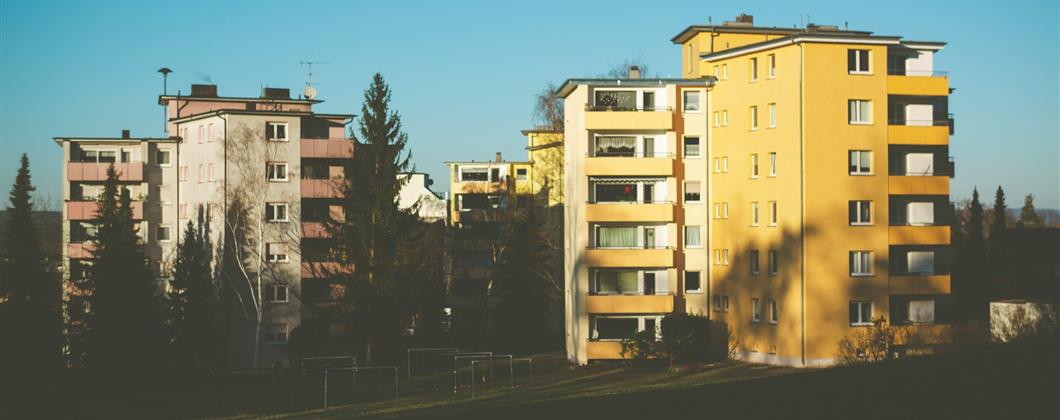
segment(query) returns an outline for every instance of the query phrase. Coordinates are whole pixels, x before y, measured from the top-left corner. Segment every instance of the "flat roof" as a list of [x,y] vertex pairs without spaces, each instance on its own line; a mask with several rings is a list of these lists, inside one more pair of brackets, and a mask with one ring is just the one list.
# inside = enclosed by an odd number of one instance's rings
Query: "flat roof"
[[[745,25],[690,25],[672,38],[671,41],[675,44],[682,44],[695,35],[701,32],[730,33],[753,34],[764,34],[791,35],[803,33],[811,33],[804,28],[769,27]],[[871,35],[872,31],[848,30],[836,30],[825,28],[819,26],[814,28],[812,33],[836,34],[842,34],[858,36],[864,36]]]
[[556,92],[561,97],[566,97],[577,85],[610,86],[647,87],[673,85],[701,85],[710,86],[714,84],[715,79],[712,77],[693,79],[673,78],[631,79],[582,78],[574,78],[565,80]]
[[103,142],[126,143],[151,142],[178,142],[180,137],[168,137],[164,138],[150,137],[132,137],[128,138],[116,137],[94,137],[72,136],[57,136],[52,139],[58,144],[65,142],[78,142],[82,141],[87,142]]
[[315,104],[324,102],[323,100],[313,99],[270,98],[262,97],[248,97],[216,96],[164,95],[159,95],[159,104],[163,105],[164,101],[177,99],[191,101],[233,102],[259,102],[282,103]]
[[527,161],[503,161],[499,162],[493,161],[473,161],[448,161],[442,162],[448,165],[459,164],[479,164],[483,165],[498,164],[530,164],[533,162]]
[[813,33],[804,33],[797,35],[789,36],[750,44],[711,53],[700,53],[700,59],[708,61],[718,59],[726,58],[773,48],[784,45],[805,42],[840,43],[888,45],[897,45],[901,42],[899,36],[859,36]]
[[316,113],[309,111],[279,111],[257,110],[229,109],[219,109],[177,118],[172,118],[167,121],[172,122],[184,122],[226,114],[251,115],[292,116],[312,116],[322,118],[344,118],[350,120],[356,116],[353,114],[328,114]]

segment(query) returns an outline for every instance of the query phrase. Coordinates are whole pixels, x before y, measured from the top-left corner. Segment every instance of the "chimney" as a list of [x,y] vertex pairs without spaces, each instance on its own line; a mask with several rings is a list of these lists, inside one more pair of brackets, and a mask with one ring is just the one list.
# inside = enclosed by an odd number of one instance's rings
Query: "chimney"
[[500,152],[496,152],[496,154],[495,161],[499,163],[499,162],[503,162],[502,155],[502,153]]
[[745,23],[753,25],[753,15],[745,14],[746,13],[742,13],[736,17],[735,20],[736,22]]
[[217,86],[213,84],[191,84],[191,97],[217,97]]
[[287,88],[276,88],[264,87],[262,94],[262,98],[273,99],[290,99],[290,90]]
[[640,70],[638,66],[634,65],[629,67],[628,74],[628,78],[634,80],[640,79]]
[[124,139],[130,139],[131,137],[131,133],[129,129],[123,129],[121,133],[121,138]]

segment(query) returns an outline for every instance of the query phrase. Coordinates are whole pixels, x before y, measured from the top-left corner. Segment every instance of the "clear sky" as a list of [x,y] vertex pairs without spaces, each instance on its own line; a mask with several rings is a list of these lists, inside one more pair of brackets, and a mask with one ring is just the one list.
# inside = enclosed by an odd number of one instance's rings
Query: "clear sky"
[[950,71],[956,130],[950,150],[957,162],[952,200],[968,198],[974,185],[989,199],[997,185],[1004,185],[1010,207],[1019,207],[1025,194],[1035,193],[1038,207],[1060,208],[1058,77],[1058,1],[844,1],[605,1],[458,1],[445,2],[183,1],[73,2],[2,0],[0,6],[0,189],[5,193],[13,181],[19,153],[28,152],[39,192],[57,202],[61,195],[60,148],[50,139],[55,136],[116,136],[126,127],[136,136],[160,136],[163,128],[162,111],[155,101],[162,88],[159,67],[171,67],[170,93],[194,83],[215,82],[221,95],[255,96],[263,85],[301,89],[306,79],[301,59],[329,62],[315,67],[320,112],[359,113],[361,96],[373,72],[382,72],[394,90],[393,105],[402,115],[417,169],[432,174],[437,192],[447,189],[448,175],[442,162],[449,160],[488,160],[499,150],[508,159],[526,159],[525,142],[519,131],[532,125],[532,96],[550,82],[601,73],[628,58],[644,60],[660,76],[679,76],[679,49],[668,40],[688,25],[729,20],[742,11],[754,15],[758,25],[793,26],[806,14],[817,24],[835,24],[909,39],[946,41],[950,45],[936,57],[936,69]]

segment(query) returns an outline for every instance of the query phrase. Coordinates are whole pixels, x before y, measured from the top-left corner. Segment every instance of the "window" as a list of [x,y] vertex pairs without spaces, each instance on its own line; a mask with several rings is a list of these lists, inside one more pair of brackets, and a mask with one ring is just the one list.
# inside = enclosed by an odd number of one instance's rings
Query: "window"
[[178,167],[178,177],[179,181],[184,182],[186,182],[188,177],[188,167],[185,165],[186,166],[182,166]]
[[759,202],[751,202],[751,216],[752,226],[759,226]]
[[850,251],[849,256],[850,276],[869,276],[873,274],[873,256],[871,251]]
[[910,323],[917,324],[933,324],[935,319],[935,304],[934,300],[913,300],[908,303],[908,319]]
[[204,143],[206,136],[205,126],[201,125],[198,128],[198,137],[197,142],[200,144]]
[[164,150],[160,149],[156,151],[156,164],[160,166],[171,166],[171,150]]
[[751,154],[750,156],[751,178],[758,178],[759,174],[758,161],[758,154]]
[[211,143],[214,142],[214,125],[213,123],[209,123],[207,127],[207,142]]
[[722,125],[723,127],[728,126],[728,115],[727,110],[722,110]]
[[214,164],[213,163],[209,163],[207,167],[208,177],[208,181],[210,182],[214,182],[215,180]]
[[683,91],[683,100],[684,112],[696,112],[700,111],[700,105],[699,101],[700,91],[693,90],[695,91]]
[[721,265],[721,250],[719,249],[714,249],[714,264],[717,265]]
[[187,219],[188,217],[188,204],[184,203],[178,205],[178,218],[183,219]]
[[267,165],[267,181],[288,181],[288,176],[287,163],[283,162],[268,162]]
[[637,242],[638,228],[635,226],[597,226],[596,235],[596,246],[599,248],[637,248]]
[[279,122],[266,122],[266,139],[269,141],[279,141],[283,142],[288,141],[287,130],[288,132],[288,124]]
[[630,317],[596,317],[590,320],[595,324],[592,333],[592,340],[621,340],[629,337],[638,332],[639,328],[639,322],[638,318]]
[[749,62],[750,70],[750,81],[753,82],[757,81],[758,77],[758,73],[757,68],[758,62],[757,58],[750,58]]
[[720,219],[721,217],[721,208],[720,203],[716,202],[714,204],[714,219]]
[[776,75],[776,58],[774,54],[770,54],[768,57],[768,79],[774,79]]
[[713,159],[714,173],[719,173],[721,172],[720,159],[721,158],[715,157]]
[[930,176],[934,175],[933,165],[934,163],[934,155],[931,153],[910,153],[906,155],[905,164],[906,162],[905,175],[908,176]]
[[201,183],[205,182],[205,165],[201,164],[199,164],[198,169],[198,182]]
[[777,303],[773,300],[768,300],[769,322],[772,324],[777,324],[779,319],[779,313]]
[[721,305],[721,296],[716,294],[714,295],[713,296],[713,306],[715,311],[721,311],[722,306]]
[[777,226],[778,216],[777,201],[769,201],[769,226]]
[[159,242],[167,242],[171,241],[171,226],[165,225],[159,225],[156,229],[156,237]]
[[778,259],[777,261],[778,256],[776,250],[768,250],[768,274],[773,275],[777,275],[778,271]]
[[769,115],[769,119],[768,128],[775,128],[776,126],[777,113],[776,112],[776,103],[772,103],[768,105]]
[[752,322],[760,322],[760,302],[758,298],[751,298],[752,310]]
[[722,172],[728,173],[729,169],[729,162],[727,156],[723,156],[722,159]]
[[723,64],[722,67],[722,78],[723,80],[727,80],[728,77],[727,64]]
[[714,111],[713,116],[713,126],[716,127],[720,127],[720,112],[718,111]]
[[757,106],[750,106],[750,130],[758,130],[758,110]]
[[285,344],[288,340],[288,327],[286,323],[280,324],[271,324],[266,327],[265,340],[267,344]]
[[849,213],[849,224],[853,226],[864,225],[871,225],[872,223],[871,213],[872,201],[856,200],[854,201],[849,201],[848,207]]
[[716,64],[713,68],[713,73],[715,77],[715,78],[719,78],[720,76],[719,66],[717,65]]
[[485,168],[462,168],[460,180],[463,182],[472,181],[488,181],[488,170]]
[[849,111],[848,115],[850,124],[872,124],[871,101],[865,100],[848,100],[849,107]]
[[635,294],[639,293],[638,276],[638,272],[631,270],[598,270],[595,277],[596,281],[595,290],[596,294]]
[[722,298],[722,303],[723,311],[727,312],[730,308],[729,301],[729,296],[727,295],[723,295]]
[[700,141],[699,137],[684,137],[684,155],[686,158],[691,157],[700,157]]
[[701,272],[697,271],[685,271],[685,292],[698,293],[702,292]]
[[266,203],[266,221],[271,222],[288,222],[288,203]]
[[777,174],[777,153],[772,151],[769,155],[769,163],[770,165],[769,176],[774,178]]
[[863,150],[851,150],[849,153],[849,173],[852,175],[872,175],[872,152]]
[[519,181],[525,181],[527,178],[527,174],[528,172],[526,168],[519,168],[517,169],[516,170],[516,179]]
[[635,156],[636,146],[636,136],[600,136],[595,138],[596,145],[595,150],[595,156],[631,157]]
[[930,202],[913,202],[907,204],[907,224],[912,225],[917,225],[922,226],[934,224],[934,203]]
[[701,237],[701,226],[685,226],[684,230],[685,236],[685,248],[699,248],[702,246]]
[[651,111],[655,110],[655,91],[642,91],[642,109],[646,111]]
[[849,303],[849,322],[851,326],[863,326],[872,325],[872,302],[868,301],[853,301]]
[[288,288],[284,285],[277,285],[273,284],[268,286],[266,290],[266,301],[273,303],[281,303],[288,302]]
[[729,266],[729,249],[723,249],[722,254],[722,264],[727,266],[728,264]]
[[907,253],[908,274],[934,274],[934,262],[935,256],[933,251],[911,251]]
[[684,201],[687,203],[699,203],[701,199],[701,193],[700,186],[702,184],[698,181],[686,181],[684,184]]
[[848,72],[852,74],[871,74],[870,61],[870,50],[850,49],[848,51]]
[[750,252],[750,256],[749,260],[750,264],[750,274],[755,275],[759,274],[759,251],[753,248]]
[[288,248],[286,243],[268,243],[266,246],[267,262],[288,262]]
[[722,218],[724,219],[728,219],[729,217],[729,205],[727,202],[723,202],[722,205]]

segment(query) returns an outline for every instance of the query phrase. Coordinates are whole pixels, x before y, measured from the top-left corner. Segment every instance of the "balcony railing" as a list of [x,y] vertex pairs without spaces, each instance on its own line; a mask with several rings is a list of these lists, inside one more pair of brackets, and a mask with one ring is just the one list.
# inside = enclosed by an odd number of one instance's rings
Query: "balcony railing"
[[596,151],[598,152],[585,154],[588,157],[624,157],[647,158],[655,158],[674,157],[673,153],[663,152],[647,152],[619,151]]
[[672,107],[666,106],[649,106],[643,107],[608,105],[595,105],[587,104],[585,108],[586,111],[626,111],[624,112],[637,111],[651,112],[660,111],[672,111]]
[[586,203],[589,204],[597,204],[608,205],[615,204],[619,205],[626,204],[673,204],[675,201],[667,200],[644,200],[622,201],[609,201],[591,200],[587,200]]
[[949,126],[953,119],[933,120],[917,119],[895,118],[888,119],[888,125],[909,126]]
[[899,76],[907,76],[930,77],[948,77],[948,71],[928,70],[912,70],[901,68],[896,69],[892,68],[888,70],[888,75]]
[[673,247],[668,245],[639,245],[631,246],[611,247],[607,247],[596,245],[591,245],[587,247],[587,249],[596,250],[660,250],[673,249]]

